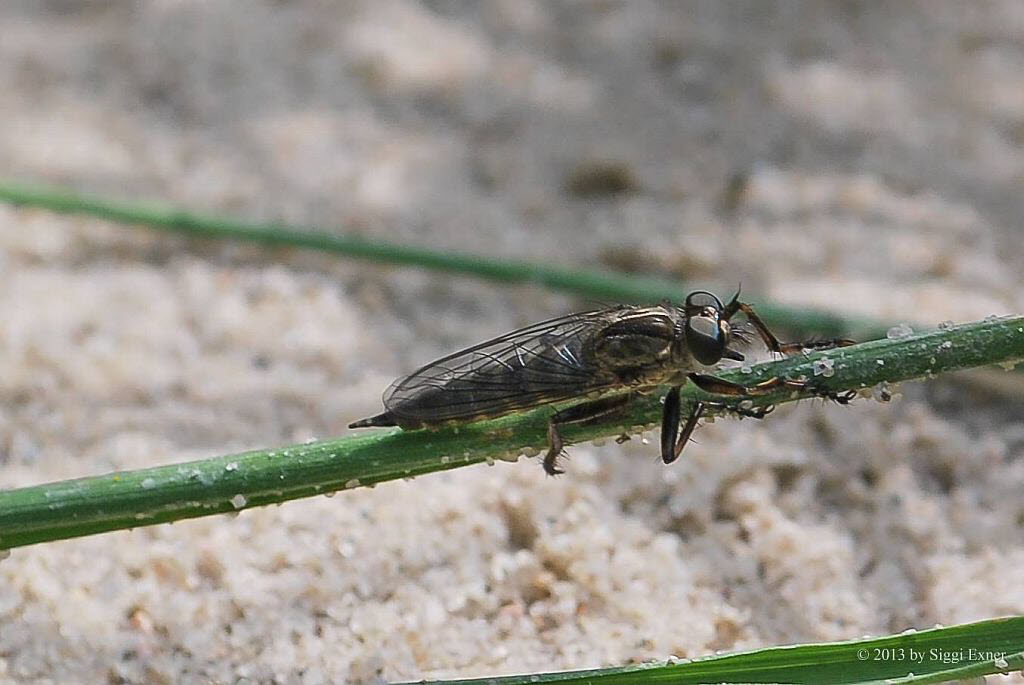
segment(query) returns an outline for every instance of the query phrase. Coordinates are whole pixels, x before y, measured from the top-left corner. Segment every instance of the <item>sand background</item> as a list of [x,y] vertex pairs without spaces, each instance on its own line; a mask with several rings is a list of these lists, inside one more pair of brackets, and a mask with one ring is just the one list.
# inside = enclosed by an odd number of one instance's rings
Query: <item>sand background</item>
[[[416,244],[576,266],[611,266],[678,277],[726,292],[739,282],[759,297],[900,322],[962,321],[1023,310],[1024,4],[1017,2],[407,2],[7,1],[0,4],[0,177],[58,183],[126,199],[152,199],[252,219],[276,219]],[[703,429],[680,463],[664,469],[651,445],[575,446],[565,478],[546,478],[535,461],[476,467],[260,510],[14,550],[0,565],[0,683],[354,683],[589,667],[790,642],[838,639],[1024,612],[1024,413],[1017,399],[942,380],[902,386],[897,403],[784,407],[766,422],[719,422]],[[379,394],[395,376],[450,350],[586,303],[541,291],[293,252],[201,242],[41,212],[0,207],[0,487],[10,487],[341,435],[349,421],[379,411]]]

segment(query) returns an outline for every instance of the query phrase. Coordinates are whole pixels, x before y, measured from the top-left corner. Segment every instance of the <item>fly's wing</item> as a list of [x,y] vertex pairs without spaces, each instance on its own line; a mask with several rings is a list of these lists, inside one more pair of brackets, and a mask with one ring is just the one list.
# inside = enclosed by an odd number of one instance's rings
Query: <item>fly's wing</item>
[[586,358],[585,343],[604,326],[610,309],[569,315],[534,324],[435,361],[396,381],[384,394],[384,405],[400,424],[428,424],[497,416],[523,409],[574,398],[589,392],[614,387],[616,380],[614,376],[593,367]]

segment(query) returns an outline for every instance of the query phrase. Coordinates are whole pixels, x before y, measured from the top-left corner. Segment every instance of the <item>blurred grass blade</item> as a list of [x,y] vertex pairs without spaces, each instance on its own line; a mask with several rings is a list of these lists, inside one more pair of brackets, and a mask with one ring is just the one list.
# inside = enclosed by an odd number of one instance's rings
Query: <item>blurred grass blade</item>
[[[546,423],[552,409],[543,409],[439,431],[372,430],[352,437],[61,482],[0,492],[0,548],[5,548],[227,512],[457,467],[466,464],[515,457],[526,448],[543,449],[546,443]],[[823,387],[838,392],[1000,362],[1008,365],[1024,359],[1024,317],[1009,317],[978,322],[898,339],[886,339],[755,365],[745,374],[741,368],[721,373],[721,377],[748,385],[771,377],[810,378]],[[630,404],[624,416],[597,426],[567,426],[562,432],[567,443],[618,435],[636,426],[657,424],[661,417],[660,395],[652,394]],[[797,393],[786,391],[753,399],[755,406],[799,400]],[[685,403],[702,394],[688,383],[683,393]]]
[[608,669],[461,680],[429,681],[438,685],[529,685],[544,683],[611,685],[656,683],[678,685],[692,685],[718,683],[784,683],[818,685],[863,685],[936,683],[1019,670],[1024,666],[1024,617],[1012,617],[878,638],[830,643],[776,647],[680,662],[676,660]]
[[[182,233],[201,238],[230,239],[280,246],[305,248],[386,263],[412,266],[468,275],[504,283],[526,283],[592,298],[629,302],[655,302],[666,299],[681,302],[691,289],[678,281],[596,270],[573,270],[542,264],[441,251],[365,239],[358,236],[295,228],[277,224],[261,224],[201,215],[166,207],[117,201],[74,193],[63,189],[0,183],[0,200],[20,206],[42,208],[64,213],[89,215],[117,222]],[[856,339],[881,338],[887,329],[882,324],[826,312],[759,303],[758,312],[768,323],[795,332],[815,333],[830,337],[848,336]]]

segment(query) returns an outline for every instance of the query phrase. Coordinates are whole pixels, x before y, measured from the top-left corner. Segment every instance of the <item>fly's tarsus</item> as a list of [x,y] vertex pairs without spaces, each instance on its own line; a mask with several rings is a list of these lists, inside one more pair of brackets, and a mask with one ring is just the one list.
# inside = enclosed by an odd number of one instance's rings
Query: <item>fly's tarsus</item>
[[702,403],[708,408],[715,411],[732,415],[738,418],[749,418],[761,420],[774,411],[776,405],[772,404],[761,406],[755,406],[751,407],[745,406],[744,402],[733,403],[715,402],[706,401]]
[[786,354],[853,343],[844,339],[798,343],[781,343],[749,304],[738,301],[739,292],[724,306],[714,294],[694,290],[680,307],[667,302],[654,306],[622,305],[550,319],[509,333],[439,359],[394,382],[384,394],[385,412],[350,424],[350,428],[400,425],[404,429],[435,428],[493,418],[554,403],[579,402],[553,413],[548,424],[548,450],[543,460],[544,470],[552,476],[563,472],[557,463],[565,445],[558,428],[604,421],[627,405],[634,393],[647,393],[682,376],[707,393],[728,398],[727,402],[704,398],[691,406],[684,422],[679,384],[668,391],[662,417],[661,454],[667,464],[677,459],[702,417],[709,412],[726,412],[742,417],[763,418],[773,407],[744,407],[743,400],[790,388],[847,405],[856,392],[837,393],[803,381],[775,378],[746,386],[700,372],[724,359],[743,360],[743,355],[728,346],[733,341],[748,342],[750,334],[730,327],[729,320],[740,311],[771,352]]
[[831,401],[841,405],[847,405],[859,395],[856,390],[848,390],[840,392],[834,391],[809,381],[790,381],[790,386],[813,397],[816,397],[827,401]]

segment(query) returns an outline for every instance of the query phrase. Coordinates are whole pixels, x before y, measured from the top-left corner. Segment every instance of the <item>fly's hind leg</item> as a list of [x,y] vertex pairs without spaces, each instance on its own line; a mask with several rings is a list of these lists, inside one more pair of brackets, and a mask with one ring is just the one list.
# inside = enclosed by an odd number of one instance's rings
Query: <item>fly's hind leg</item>
[[781,343],[750,305],[739,301],[739,292],[738,291],[724,309],[722,317],[727,321],[738,312],[742,311],[768,348],[772,352],[788,356],[796,354],[805,349],[826,349],[853,345],[855,341],[844,338],[837,338],[815,341]]
[[543,468],[548,475],[558,475],[565,472],[557,464],[558,457],[563,453],[564,443],[558,430],[559,426],[570,424],[584,425],[604,419],[622,409],[631,399],[631,394],[625,393],[578,404],[556,412],[551,416],[548,426],[548,438],[549,448],[543,460]]

